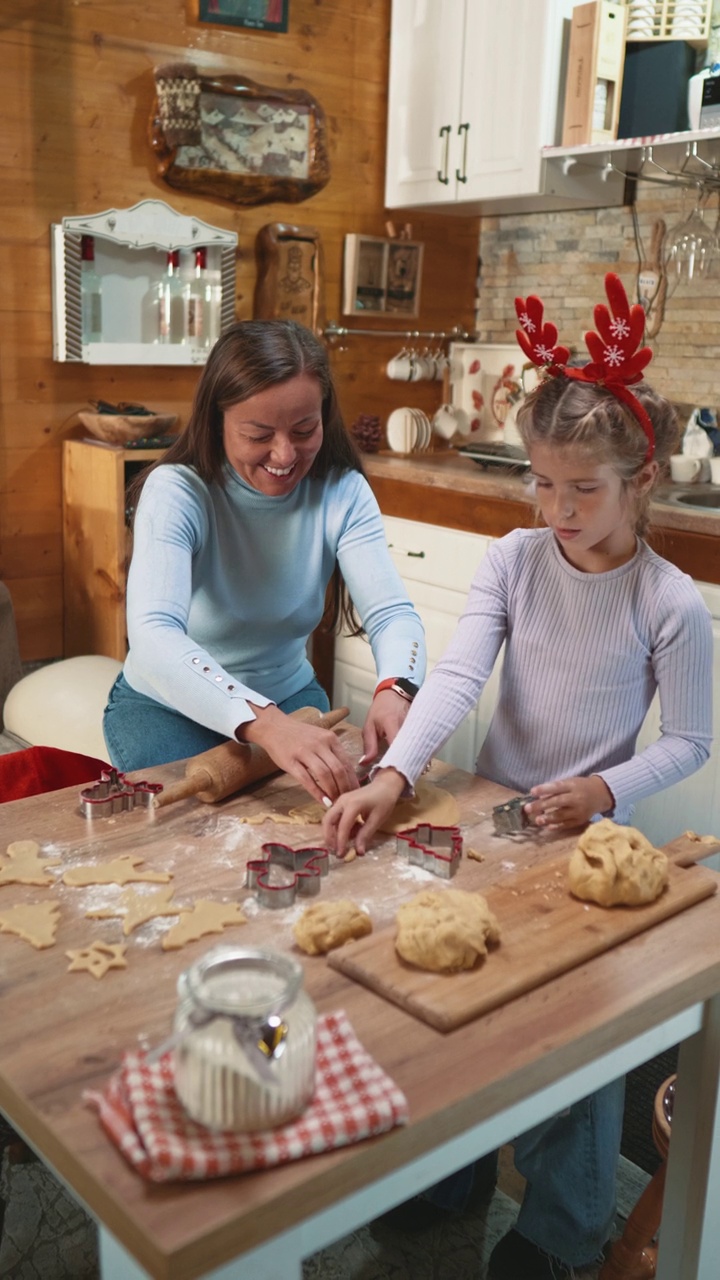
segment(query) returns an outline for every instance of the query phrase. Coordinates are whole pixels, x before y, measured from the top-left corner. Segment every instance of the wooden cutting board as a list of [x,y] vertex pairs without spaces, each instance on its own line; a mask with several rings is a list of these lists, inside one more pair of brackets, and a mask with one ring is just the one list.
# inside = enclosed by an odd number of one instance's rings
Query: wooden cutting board
[[[444,975],[427,973],[404,963],[394,949],[395,925],[329,953],[327,963],[440,1031],[449,1031],[525,993],[715,893],[719,876],[708,868],[671,862],[669,887],[654,903],[639,907],[617,907],[608,909],[572,898],[567,887],[567,854],[516,874],[487,888],[484,895],[502,927],[502,940],[473,971]],[[679,848],[676,855],[682,862],[688,859]]]

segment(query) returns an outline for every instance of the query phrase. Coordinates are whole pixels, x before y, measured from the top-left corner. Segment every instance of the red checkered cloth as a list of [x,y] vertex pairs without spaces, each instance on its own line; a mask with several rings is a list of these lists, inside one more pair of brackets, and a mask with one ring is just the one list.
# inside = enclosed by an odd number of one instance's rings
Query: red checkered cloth
[[255,1133],[214,1132],[188,1118],[175,1092],[171,1051],[151,1065],[140,1051],[124,1054],[121,1069],[112,1076],[103,1092],[85,1091],[82,1098],[97,1109],[105,1131],[133,1167],[148,1180],[156,1182],[213,1178],[267,1167],[353,1143],[408,1122],[408,1105],[404,1095],[361,1045],[343,1011],[318,1018],[316,1089],[313,1099],[299,1119],[276,1129]]

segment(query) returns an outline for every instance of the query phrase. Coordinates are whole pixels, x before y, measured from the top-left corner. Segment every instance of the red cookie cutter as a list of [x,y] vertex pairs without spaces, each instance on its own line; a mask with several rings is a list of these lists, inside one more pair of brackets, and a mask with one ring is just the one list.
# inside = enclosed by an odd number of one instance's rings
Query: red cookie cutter
[[154,796],[163,791],[163,785],[146,781],[131,782],[126,779],[125,775],[113,768],[102,771],[100,780],[91,786],[80,791],[80,810],[85,817],[108,817],[115,813],[131,810],[138,806],[150,809]]
[[460,829],[456,826],[446,827],[429,824],[419,824],[418,826],[400,831],[396,837],[396,849],[399,854],[406,854],[410,864],[418,866],[442,878],[449,879],[454,876],[461,858],[463,843]]
[[[279,908],[293,906],[296,896],[314,896],[320,893],[321,877],[328,874],[330,858],[327,849],[320,847],[306,847],[295,850],[284,844],[269,842],[261,846],[262,858],[249,861],[246,865],[246,875],[245,886],[254,891],[261,905],[271,908]],[[278,877],[277,867],[287,874]]]

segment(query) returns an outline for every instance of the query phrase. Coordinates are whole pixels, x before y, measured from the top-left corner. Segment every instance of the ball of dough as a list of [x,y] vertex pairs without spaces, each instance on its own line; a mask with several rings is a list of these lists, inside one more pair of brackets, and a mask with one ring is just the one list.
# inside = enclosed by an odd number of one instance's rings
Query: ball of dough
[[326,902],[318,902],[308,907],[297,922],[293,929],[295,940],[302,950],[311,955],[323,954],[342,945],[348,940],[360,938],[373,932],[370,916],[349,899]]
[[414,966],[434,972],[448,972],[471,969],[479,958],[487,955],[488,943],[497,943],[501,935],[498,923],[482,894],[447,888],[443,891],[425,890],[398,909],[395,948],[403,959]]
[[570,891],[578,898],[595,902],[602,906],[647,904],[659,897],[669,881],[667,856],[652,845],[641,832],[632,827],[619,825],[607,818],[590,825],[580,838],[569,862]]

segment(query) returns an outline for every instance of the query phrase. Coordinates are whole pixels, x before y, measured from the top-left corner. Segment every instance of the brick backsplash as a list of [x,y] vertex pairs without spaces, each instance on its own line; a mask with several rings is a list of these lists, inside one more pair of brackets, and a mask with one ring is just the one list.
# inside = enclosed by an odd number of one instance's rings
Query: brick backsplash
[[[585,353],[583,334],[592,324],[593,306],[604,299],[603,277],[607,270],[616,270],[633,300],[639,263],[630,206],[620,208],[486,217],[481,219],[480,238],[481,267],[477,319],[480,341],[503,343],[514,340],[515,321],[514,298],[537,292],[546,303],[546,315],[557,323],[561,340]],[[681,407],[696,405],[720,409],[720,257],[705,279],[668,285],[664,322],[651,345],[656,351],[649,375],[656,388]],[[637,188],[636,208],[642,245],[648,254],[654,220],[663,218],[669,230],[690,214],[694,203],[694,192],[639,181]],[[713,229],[718,215],[718,198],[712,195],[704,214]]]

